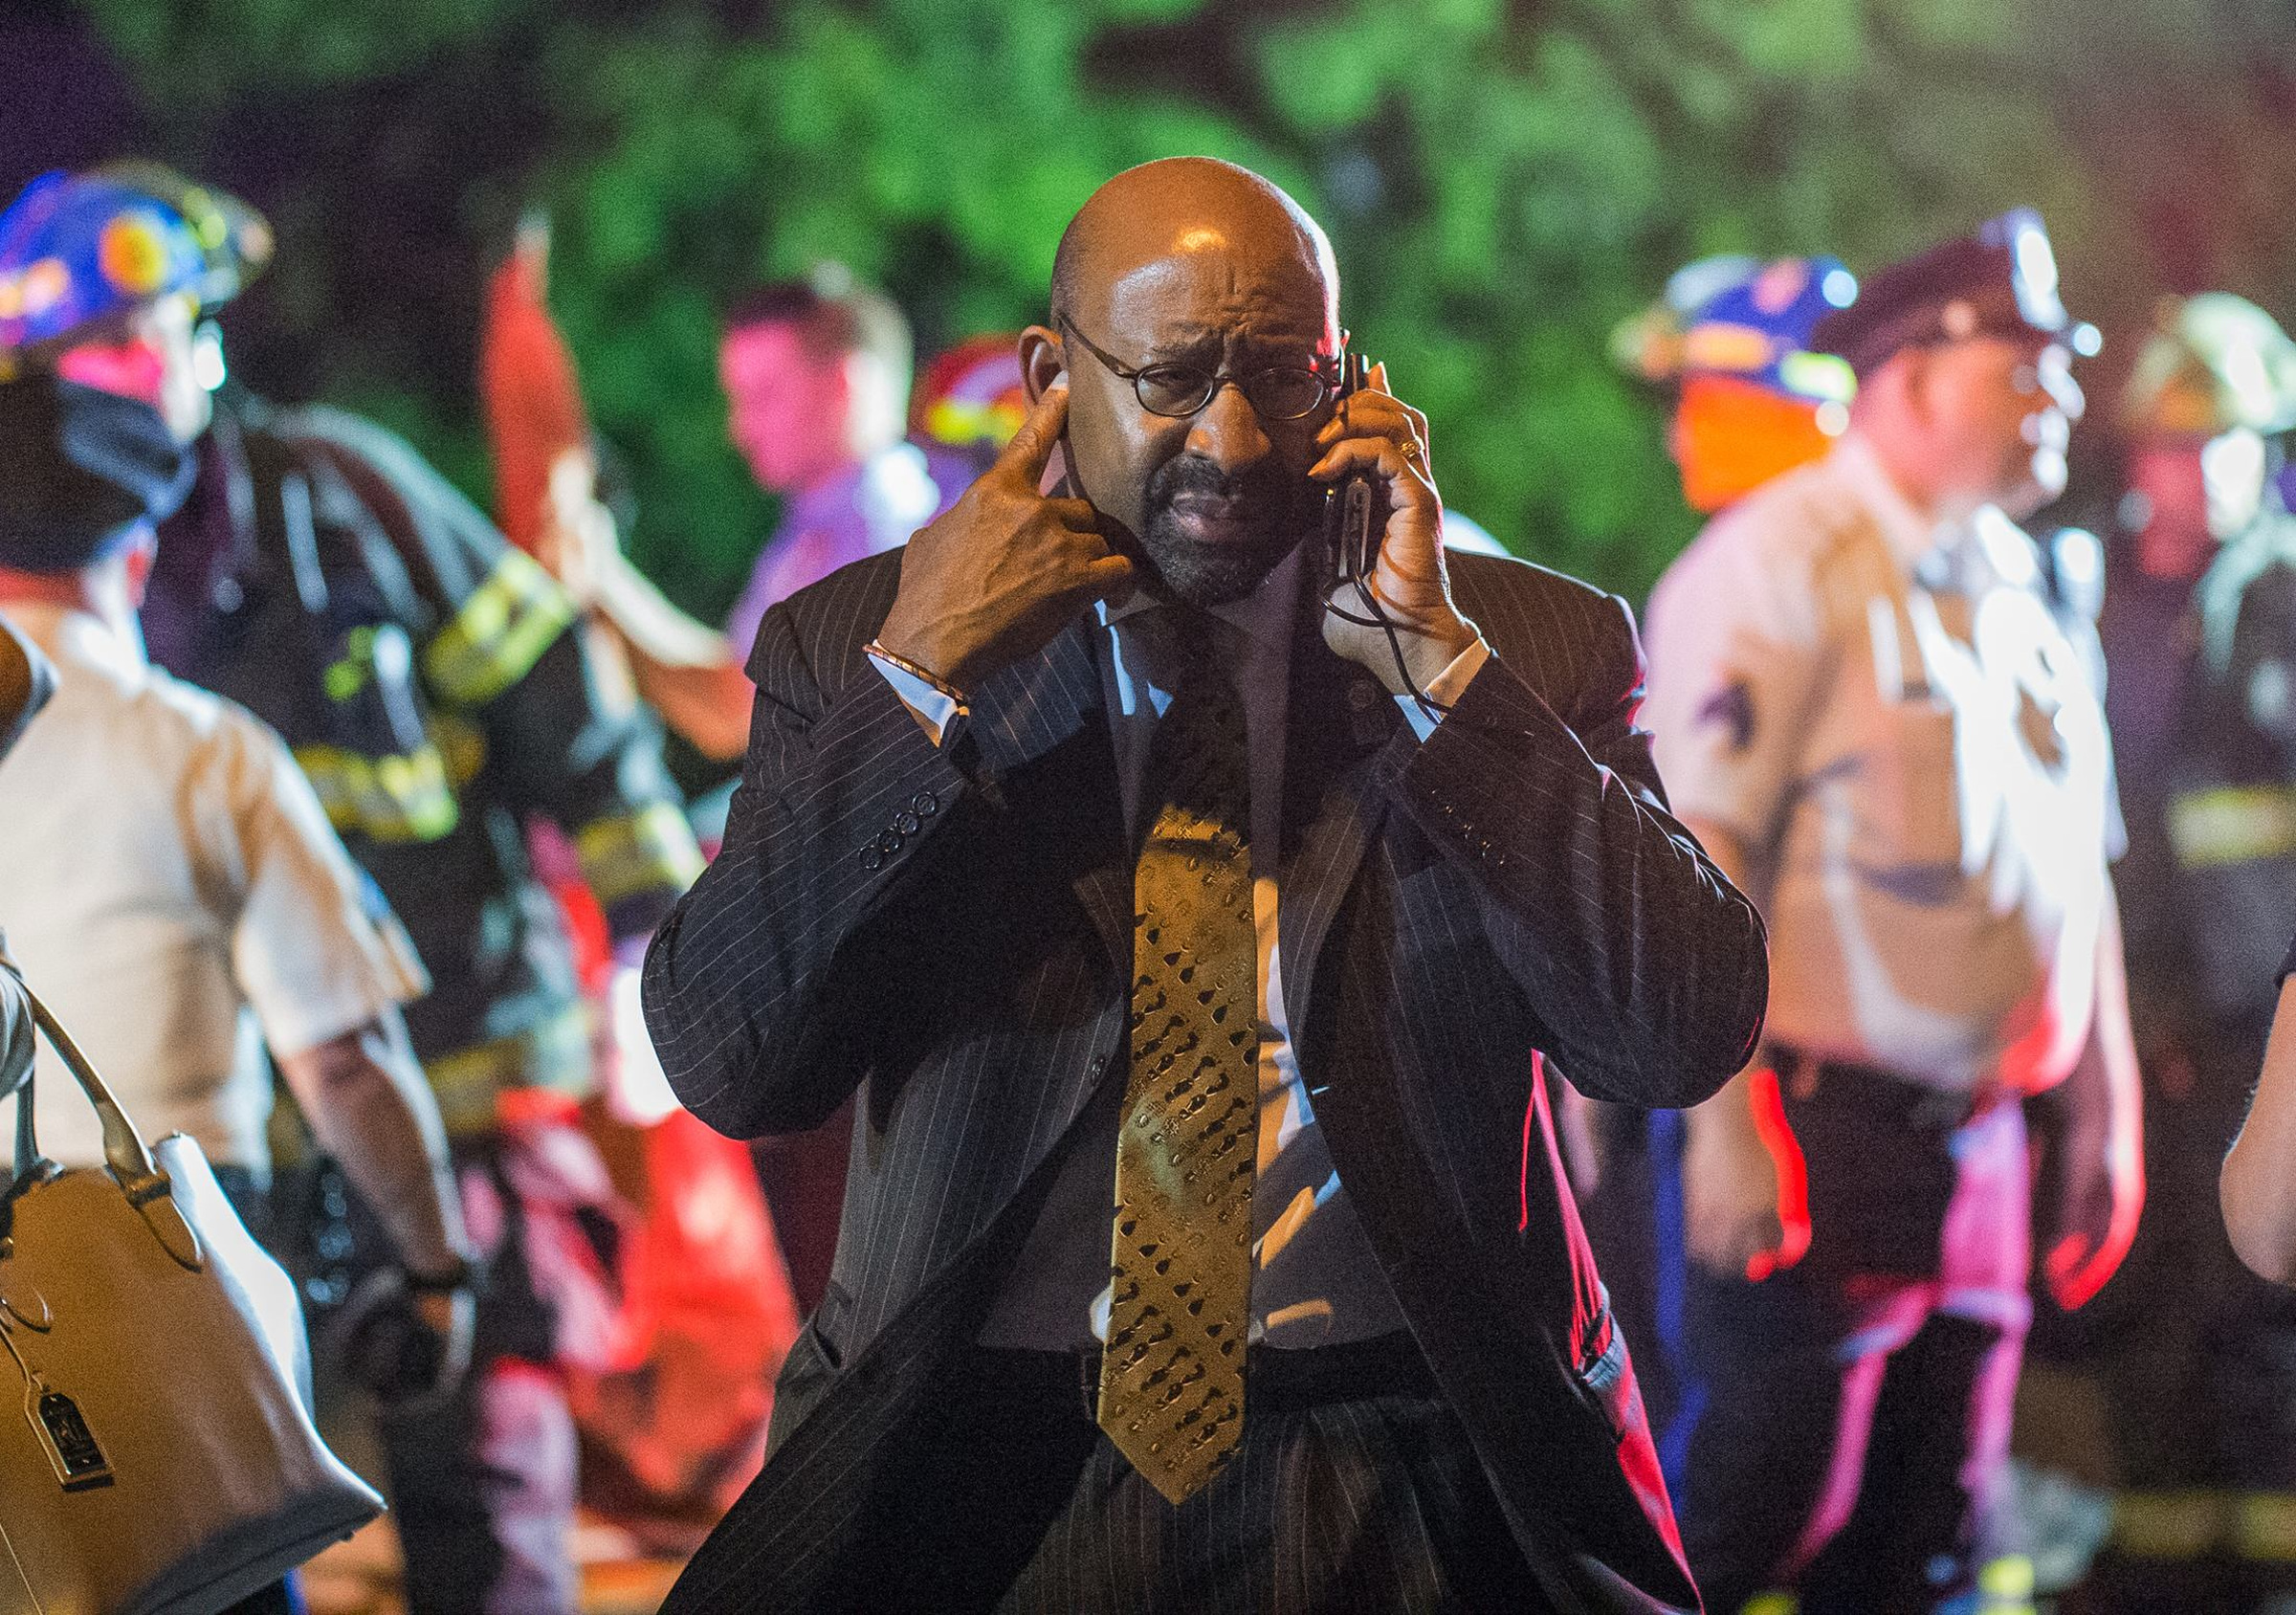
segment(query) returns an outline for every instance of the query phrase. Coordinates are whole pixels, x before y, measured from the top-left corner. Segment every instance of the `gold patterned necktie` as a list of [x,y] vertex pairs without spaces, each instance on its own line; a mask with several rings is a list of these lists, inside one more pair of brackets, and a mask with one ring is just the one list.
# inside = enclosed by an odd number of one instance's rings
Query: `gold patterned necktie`
[[1251,1265],[1251,1194],[1256,1167],[1258,1021],[1256,937],[1248,834],[1248,780],[1244,706],[1214,637],[1220,624],[1180,608],[1163,608],[1178,686],[1152,736],[1138,811],[1146,827],[1136,867],[1136,947],[1129,1076],[1116,1154],[1112,1306],[1098,1388],[1097,1422],[1138,1471],[1176,1506],[1207,1483],[1241,1436]]

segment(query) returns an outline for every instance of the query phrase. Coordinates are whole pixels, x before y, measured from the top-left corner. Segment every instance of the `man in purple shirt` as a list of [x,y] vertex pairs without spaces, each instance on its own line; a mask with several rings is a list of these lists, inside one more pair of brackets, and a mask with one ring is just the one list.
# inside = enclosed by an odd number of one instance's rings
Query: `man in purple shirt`
[[729,401],[729,431],[762,486],[784,498],[784,514],[727,622],[727,640],[744,657],[766,608],[843,565],[897,545],[940,512],[971,481],[975,467],[956,455],[929,454],[902,437],[913,367],[912,339],[905,319],[884,295],[854,283],[842,268],[828,265],[806,279],[775,283],[749,295],[731,309],[719,352],[719,375]]
[[729,432],[761,485],[783,500],[783,514],[720,636],[671,607],[617,551],[608,516],[590,499],[560,517],[558,554],[580,557],[568,583],[627,644],[641,693],[677,732],[715,760],[738,760],[747,744],[752,690],[742,667],[764,611],[779,600],[853,562],[899,545],[956,498],[979,468],[960,454],[919,447],[902,437],[914,364],[909,325],[891,300],[832,263],[803,278],[771,283],[741,298],[729,311],[718,366],[728,400]]

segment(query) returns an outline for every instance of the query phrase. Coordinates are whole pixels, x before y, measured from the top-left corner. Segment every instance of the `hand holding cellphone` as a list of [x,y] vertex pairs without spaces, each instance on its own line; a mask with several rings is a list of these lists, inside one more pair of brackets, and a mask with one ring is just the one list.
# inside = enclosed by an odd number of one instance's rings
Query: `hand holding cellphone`
[[[1399,627],[1374,592],[1372,581],[1380,561],[1390,513],[1385,488],[1370,470],[1353,471],[1326,492],[1323,546],[1325,611],[1345,624],[1381,631],[1403,690],[1431,721],[1439,719],[1448,705],[1428,696],[1414,679],[1399,638]],[[1341,401],[1366,387],[1371,365],[1359,351],[1347,352],[1336,395]],[[1361,615],[1337,602],[1342,591],[1361,607]]]

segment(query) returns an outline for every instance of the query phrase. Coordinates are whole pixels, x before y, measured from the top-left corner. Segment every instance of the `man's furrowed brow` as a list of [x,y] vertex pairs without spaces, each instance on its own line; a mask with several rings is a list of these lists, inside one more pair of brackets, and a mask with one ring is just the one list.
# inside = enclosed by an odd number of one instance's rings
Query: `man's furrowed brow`
[[1272,365],[1309,364],[1325,352],[1319,330],[1236,330],[1225,327],[1193,325],[1183,328],[1166,327],[1154,343],[1144,348],[1143,365],[1163,364],[1191,365],[1209,369],[1220,367],[1232,350],[1239,368],[1255,368]]
[[1144,364],[1186,364],[1215,367],[1225,346],[1226,333],[1216,327],[1191,324],[1167,324],[1155,333],[1153,339],[1141,344]]

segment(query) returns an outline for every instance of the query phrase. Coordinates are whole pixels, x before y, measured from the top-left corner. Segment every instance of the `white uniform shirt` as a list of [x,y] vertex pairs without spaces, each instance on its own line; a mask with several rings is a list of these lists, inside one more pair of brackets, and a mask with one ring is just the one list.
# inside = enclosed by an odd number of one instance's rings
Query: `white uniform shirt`
[[[1402,1316],[1339,1182],[1299,1070],[1284,999],[1278,917],[1281,808],[1292,638],[1300,590],[1300,551],[1295,551],[1249,596],[1210,612],[1235,629],[1233,671],[1246,712],[1260,1013],[1258,1172],[1253,1190],[1254,1248],[1250,1338],[1279,1348],[1310,1347],[1365,1338],[1403,1327]],[[1079,1149],[1064,1164],[1030,1241],[979,1338],[989,1346],[1065,1349],[1106,1338],[1115,1163],[1113,1138],[1105,1155]],[[1125,623],[1159,606],[1145,596],[1118,608],[1101,607],[1097,648],[1126,824],[1136,825],[1153,729],[1171,701],[1172,671],[1156,668],[1148,634],[1126,631]],[[875,664],[938,738],[954,712],[945,697],[881,660]],[[1439,701],[1453,702],[1490,654],[1479,641],[1443,672],[1426,693]],[[1406,717],[1424,740],[1435,720],[1399,697]]]
[[1870,447],[1851,435],[1824,459],[1768,483],[1711,524],[1660,581],[1647,616],[1648,683],[1644,716],[1673,810],[1727,828],[1772,878],[1764,908],[1772,956],[1767,1039],[1826,1057],[1875,1064],[1942,1089],[2044,1088],[2069,1072],[2090,1026],[2106,874],[2110,754],[2093,675],[2048,608],[2032,542],[1997,509],[1946,528],[1926,520],[1890,482]]
[[[188,1132],[214,1162],[264,1170],[273,1085],[262,1046],[299,1054],[427,990],[420,966],[334,833],[317,799],[278,736],[241,708],[148,666],[141,648],[85,612],[11,605],[7,614],[56,662],[59,689],[0,768],[0,928],[28,982],[75,1037],[146,1139]],[[43,1152],[70,1165],[101,1162],[101,1137],[93,1112],[57,1060],[42,1051],[35,1119]]]

